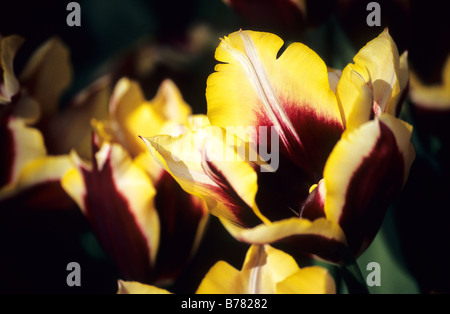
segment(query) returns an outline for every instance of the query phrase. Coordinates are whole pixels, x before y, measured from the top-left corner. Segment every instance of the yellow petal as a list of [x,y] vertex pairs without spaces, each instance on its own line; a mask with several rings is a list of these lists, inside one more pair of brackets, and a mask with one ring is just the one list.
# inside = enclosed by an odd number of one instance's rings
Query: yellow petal
[[118,289],[117,294],[171,294],[170,292],[164,289],[161,289],[157,287],[140,283],[141,282],[118,280]]
[[246,257],[241,270],[237,270],[225,262],[220,261],[213,266],[203,279],[197,291],[198,294],[263,294],[286,293],[323,293],[327,291],[333,292],[334,282],[326,270],[319,267],[300,269],[295,260],[289,255],[268,245],[252,245],[247,252]]
[[[346,127],[347,130],[351,130],[370,120],[370,119],[373,114],[373,96],[372,83],[371,81],[367,82],[361,74],[354,69],[358,69],[355,65],[350,64],[344,68],[342,75],[337,86],[337,97],[340,104],[343,109]],[[360,69],[358,70],[362,71],[364,70]]]
[[247,293],[256,294],[267,293],[272,294],[276,292],[276,285],[300,269],[294,259],[289,255],[268,245],[252,245],[248,252],[241,271],[244,281],[244,285]]
[[302,268],[281,282],[277,284],[276,292],[280,294],[336,294],[336,286],[333,278],[325,268],[314,266]]
[[117,141],[129,151],[134,157],[140,153],[145,151],[145,146],[138,136],[152,136],[157,134],[164,122],[164,118],[155,109],[151,104],[145,100],[143,93],[138,83],[130,80],[126,78],[122,78],[116,85],[111,97],[110,110],[110,117],[113,131]]
[[59,181],[64,174],[71,168],[71,164],[70,159],[68,155],[64,155],[60,156],[48,156],[39,158],[28,163],[24,166],[18,178],[17,188],[22,188],[42,182],[49,181]]
[[[367,108],[363,109],[359,108],[361,106],[367,106],[369,103],[375,115],[378,116],[385,112],[396,115],[398,102],[407,83],[408,71],[405,53],[400,60],[397,48],[386,28],[379,36],[368,43],[358,52],[354,58],[354,64],[349,64],[343,72],[349,72],[342,76],[347,79],[338,85],[338,94],[343,93],[337,97],[341,99],[341,104],[347,121],[354,116],[359,117],[358,122],[349,122],[356,127],[360,124],[361,114],[361,110],[367,117]],[[340,89],[340,85],[347,85],[353,83],[357,87],[361,85],[362,89],[350,92],[350,95],[346,95],[351,86],[345,86]],[[367,88],[363,86],[362,81],[366,82],[367,86],[373,90],[371,95]],[[365,98],[372,96],[374,101],[372,102]],[[357,72],[357,77],[350,73]],[[358,79],[359,75],[363,80]]]
[[171,120],[177,122],[175,123],[186,125],[188,117],[192,111],[190,107],[184,100],[179,90],[175,84],[172,80],[166,79],[161,84],[159,88],[155,97],[151,101],[156,111],[166,120]]
[[223,261],[219,261],[210,269],[201,282],[196,292],[198,294],[234,294],[245,293],[245,291],[242,280],[240,272],[236,269],[227,263]]
[[58,110],[58,106],[61,95],[67,89],[71,82],[72,78],[72,70],[70,60],[70,55],[68,47],[58,38],[51,38],[38,48],[26,65],[20,77],[21,85],[26,88],[29,94],[40,103],[42,115],[47,116],[54,113]]

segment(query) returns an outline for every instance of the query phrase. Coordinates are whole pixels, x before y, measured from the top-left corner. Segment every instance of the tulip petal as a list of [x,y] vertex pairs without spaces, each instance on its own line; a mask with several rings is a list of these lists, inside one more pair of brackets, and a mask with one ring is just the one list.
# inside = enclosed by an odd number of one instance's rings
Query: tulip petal
[[[304,268],[304,271],[300,269],[294,259],[289,255],[268,245],[252,245],[247,252],[245,260],[241,270],[237,270],[225,262],[221,261],[215,264],[206,275],[202,281],[196,293],[201,294],[209,293],[216,294],[270,294],[277,293],[279,289],[289,293],[322,293],[326,290],[320,288],[325,287],[331,290],[328,286],[333,286],[334,282],[326,270],[316,266],[314,269]],[[309,290],[308,284],[315,282]],[[297,288],[294,284],[299,284]]]
[[[217,64],[215,71],[208,79],[206,95],[208,104],[208,116],[212,124],[223,127],[234,126],[260,126],[275,127],[281,142],[281,151],[300,167],[314,176],[320,176],[329,153],[341,134],[343,129],[340,111],[335,95],[329,85],[326,65],[312,50],[300,43],[291,44],[277,59],[278,53],[284,41],[272,34],[248,31],[240,31],[231,34],[223,39],[216,51],[216,59],[225,64]],[[253,138],[256,143],[259,138]]]
[[117,83],[111,96],[110,111],[110,117],[113,131],[117,142],[127,149],[133,156],[137,156],[141,152],[145,151],[145,147],[138,137],[139,135],[148,136],[156,135],[164,122],[163,118],[150,103],[146,102],[144,95],[138,83],[124,78]]
[[59,154],[68,154],[73,148],[83,159],[89,159],[92,154],[91,149],[91,140],[92,132],[91,127],[92,119],[105,120],[108,116],[107,108],[111,90],[109,77],[102,77],[78,94],[68,106],[63,111],[52,117],[43,129],[48,149],[50,153]]
[[134,157],[145,151],[145,146],[138,137],[140,135],[147,137],[162,134],[162,128],[167,127],[167,123],[175,125],[188,125],[188,118],[191,113],[191,109],[183,99],[181,93],[173,82],[167,79],[162,82],[155,97],[150,101],[146,101],[142,91],[138,83],[123,77],[116,85],[111,99],[110,112],[112,127],[117,141],[129,150]]
[[[330,275],[327,270],[318,266],[299,268],[295,260],[289,255],[268,245],[254,245],[249,248],[241,270],[236,269],[224,261],[219,261],[210,269],[201,282],[195,294],[263,294],[286,293],[298,294],[327,293],[335,293],[335,284],[333,279]],[[137,282],[130,282],[118,280],[118,294],[169,294],[169,291]]]
[[344,112],[346,130],[352,130],[358,127],[362,124],[370,120],[373,115],[373,96],[372,82],[364,79],[363,75],[356,71],[357,67],[352,64],[350,64],[344,68],[342,75],[337,86],[337,98]]
[[118,280],[118,289],[117,294],[171,294],[170,292],[164,289],[161,289],[157,287],[140,283],[141,282],[132,281],[128,281]]
[[0,104],[9,103],[14,95],[18,93],[20,88],[19,83],[14,73],[13,62],[15,56],[18,50],[23,43],[24,39],[16,35],[12,35],[4,38],[0,37],[0,72],[2,75],[0,82]]
[[325,209],[327,219],[337,222],[348,236],[349,247],[357,255],[369,245],[380,226],[386,210],[393,198],[401,189],[405,182],[414,157],[414,152],[410,140],[412,129],[408,124],[388,114],[384,114],[377,119],[368,122],[353,131],[346,131],[334,149],[325,167],[324,176],[326,190]]
[[199,287],[196,292],[198,294],[221,294],[240,293],[244,293],[244,289],[241,276],[239,271],[224,261],[219,261],[211,268],[202,281]]
[[336,294],[336,285],[333,278],[328,271],[324,268],[316,266],[312,266],[310,267],[306,267],[301,269],[281,282],[278,283],[276,290],[278,294]]
[[70,84],[72,79],[72,70],[70,60],[70,55],[68,47],[58,38],[51,38],[38,48],[26,65],[20,77],[21,84],[33,98],[39,102],[41,106],[41,115],[48,116],[57,112],[60,97]]
[[169,79],[165,79],[161,84],[158,90],[156,95],[152,101],[155,111],[159,113],[165,120],[169,120],[179,124],[186,125],[188,122],[188,116],[190,116],[192,112],[191,108],[184,100],[179,90],[173,81]]
[[[372,115],[378,116],[385,112],[395,115],[398,113],[398,107],[400,98],[408,80],[407,70],[406,53],[400,59],[397,48],[386,28],[379,36],[368,43],[358,52],[354,58],[354,64],[349,64],[343,72],[349,72],[342,76],[347,79],[338,85],[338,93],[344,94],[337,97],[342,99],[340,102],[347,120],[354,116],[361,118],[361,110],[366,117],[367,109],[366,107],[369,103],[372,110]],[[371,104],[366,97],[370,97],[370,91],[367,87],[363,87],[357,76],[360,76],[368,85],[372,92],[373,101]],[[350,93],[350,95],[346,95],[351,87],[350,82],[363,88],[357,89]],[[345,84],[342,91],[339,90],[339,85]],[[353,72],[358,74],[354,77]],[[351,127],[353,122],[350,122]]]
[[128,155],[119,145],[104,143],[100,150],[93,152],[95,153],[92,165],[88,165],[81,161],[76,153],[72,154],[76,167],[69,171],[62,179],[62,185],[67,192],[77,203],[91,224],[94,231],[105,250],[113,257],[122,273],[127,279],[148,282],[152,280],[152,268],[155,260],[159,239],[159,219],[153,203],[155,189],[145,172],[133,163]]
[[274,222],[269,225],[262,225],[249,229],[240,228],[221,218],[222,223],[229,232],[237,239],[244,242],[254,244],[289,243],[289,247],[294,248],[298,252],[317,257],[331,262],[338,263],[342,261],[341,250],[345,248],[347,242],[341,228],[334,222],[323,218],[319,218],[312,222],[307,219],[293,218],[283,220]]
[[[178,137],[173,137],[165,135],[144,139],[149,150],[162,167],[173,176],[184,190],[205,200],[210,212],[214,215],[227,218],[234,223],[243,226],[253,226],[267,220],[259,211],[255,203],[255,197],[257,190],[257,174],[250,164],[239,157],[235,150],[240,151],[240,147],[245,146],[243,142],[225,132],[221,128],[210,126],[196,131],[188,132]],[[238,149],[233,145],[238,142]]]

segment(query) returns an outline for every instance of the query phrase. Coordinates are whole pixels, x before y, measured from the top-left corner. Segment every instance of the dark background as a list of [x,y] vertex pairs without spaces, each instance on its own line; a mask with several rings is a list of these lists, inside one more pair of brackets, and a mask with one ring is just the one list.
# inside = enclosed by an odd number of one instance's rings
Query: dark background
[[[73,84],[64,96],[62,104],[97,78],[111,69],[111,63],[117,77],[124,75],[139,78],[148,98],[152,98],[164,77],[174,80],[188,103],[194,108],[194,112],[206,112],[205,90],[207,77],[214,69],[214,48],[219,42],[218,38],[242,28],[275,32],[287,41],[302,41],[316,51],[329,66],[342,68],[363,45],[387,27],[401,51],[408,50],[410,65],[426,82],[439,82],[442,65],[450,49],[450,31],[448,14],[441,1],[378,1],[382,9],[382,27],[368,27],[365,22],[367,1],[341,1],[345,4],[338,7],[336,1],[308,1],[310,11],[308,20],[288,29],[262,23],[251,23],[231,10],[221,0],[176,0],[172,1],[142,0],[93,0],[77,1],[81,6],[81,27],[69,27],[66,23],[68,1],[33,1],[2,1],[0,8],[0,35],[20,34],[26,40],[15,61],[16,74],[20,72],[26,61],[35,49],[51,36],[58,36],[70,47],[74,73]],[[117,271],[112,261],[103,253],[83,216],[77,208],[67,211],[29,209],[25,211],[18,211],[13,208],[2,208],[0,222],[0,293],[114,293],[116,289]],[[385,236],[388,246],[398,248],[392,251],[418,281],[422,292],[448,292],[450,282],[448,272],[448,248],[449,207],[445,197],[449,190],[448,179],[448,167],[441,167],[448,156],[445,152],[437,157],[419,147],[429,147],[420,142],[430,140],[426,133],[424,137],[415,130],[418,157],[411,173],[411,179],[395,206],[389,213]],[[178,51],[186,49],[189,28],[204,23],[218,36],[213,46],[197,55],[183,68],[160,64],[144,77],[138,77],[130,67],[136,49],[146,44],[168,46]],[[247,247],[231,239],[214,217],[199,253],[173,290],[181,292],[195,288],[207,269],[219,259],[224,259],[239,268],[242,263]],[[82,287],[68,287],[65,282],[68,272],[64,267],[73,260],[81,264]],[[406,110],[405,119],[414,124],[414,117]],[[448,142],[442,142],[441,147],[448,147]]]

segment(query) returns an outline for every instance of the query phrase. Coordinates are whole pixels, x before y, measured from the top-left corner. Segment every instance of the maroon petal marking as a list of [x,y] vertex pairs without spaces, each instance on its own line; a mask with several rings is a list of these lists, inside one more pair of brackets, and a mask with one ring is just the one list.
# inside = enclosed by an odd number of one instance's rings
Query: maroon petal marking
[[45,182],[37,184],[22,190],[20,192],[0,201],[0,208],[6,210],[22,211],[31,210],[35,211],[58,210],[58,211],[72,208],[76,208],[76,204],[61,187],[60,180],[50,180]]
[[339,222],[347,237],[348,242],[351,249],[356,256],[370,244],[380,227],[387,209],[392,200],[401,190],[403,183],[405,165],[402,153],[399,151],[395,137],[391,130],[384,123],[379,121],[380,135],[371,152],[368,156],[364,158],[352,177],[347,190],[345,202]]
[[[93,230],[102,246],[105,250],[116,262],[125,280],[133,280],[151,284],[152,278],[152,270],[149,250],[151,249],[146,238],[129,207],[130,205],[128,201],[121,193],[115,185],[111,161],[110,150],[102,169],[99,169],[94,157],[92,171],[82,168],[80,169],[84,180],[87,193],[84,196],[83,202],[86,216],[91,225]],[[96,146],[93,153],[93,156],[98,149]]]
[[[330,153],[337,142],[340,138],[344,129],[342,124],[338,121],[331,120],[324,116],[319,115],[316,111],[306,106],[299,107],[294,104],[290,104],[289,100],[285,100],[279,95],[280,101],[284,103],[283,106],[300,140],[300,144],[289,130],[282,130],[287,137],[288,147],[281,145],[283,141],[279,141],[280,145],[280,155],[284,155],[308,175],[313,182],[318,182],[322,177],[324,167]],[[259,115],[257,125],[262,126],[266,126],[269,128],[274,125],[268,117]],[[269,132],[267,142],[269,149],[273,149],[270,145],[270,134]],[[296,108],[299,110],[289,110],[289,108]],[[258,143],[260,136],[258,133]]]
[[202,160],[202,167],[205,172],[217,185],[217,187],[209,187],[212,191],[212,195],[218,198],[219,203],[220,202],[232,212],[241,226],[248,228],[254,227],[262,223],[262,221],[255,214],[250,206],[243,200],[235,189],[231,184],[224,173],[211,161],[208,161],[205,157]]

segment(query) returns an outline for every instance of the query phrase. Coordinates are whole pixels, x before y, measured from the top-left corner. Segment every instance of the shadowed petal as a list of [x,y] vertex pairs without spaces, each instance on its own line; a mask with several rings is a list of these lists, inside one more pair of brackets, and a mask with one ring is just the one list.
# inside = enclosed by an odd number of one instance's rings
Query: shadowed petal
[[39,102],[42,116],[48,116],[55,113],[58,109],[59,100],[62,94],[68,87],[72,80],[72,72],[69,49],[59,38],[51,38],[39,47],[28,62],[20,77],[20,81],[22,88],[26,89],[29,95]]
[[13,61],[16,54],[18,50],[23,43],[24,39],[19,36],[14,35],[2,38],[0,35],[0,73],[2,76],[0,79],[0,104],[5,104],[10,102],[13,96],[17,94],[20,88],[19,83],[14,73],[13,65]]

